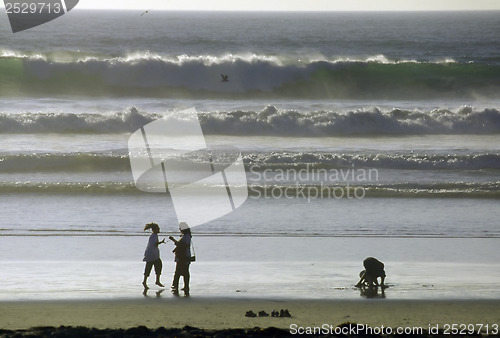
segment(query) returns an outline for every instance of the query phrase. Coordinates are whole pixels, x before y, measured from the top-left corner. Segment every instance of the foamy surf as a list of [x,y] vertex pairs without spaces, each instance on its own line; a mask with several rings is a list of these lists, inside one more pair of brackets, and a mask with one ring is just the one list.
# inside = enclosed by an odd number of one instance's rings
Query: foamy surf
[[[2,96],[25,94],[93,96],[111,95],[117,96],[176,97],[211,97],[230,98],[232,94],[240,98],[260,98],[298,97],[313,99],[379,98],[404,99],[415,99],[445,97],[454,98],[475,98],[479,95],[484,98],[497,98],[500,87],[500,64],[488,62],[456,62],[452,60],[421,61],[409,60],[393,61],[382,55],[362,59],[352,58],[304,60],[289,60],[283,57],[270,55],[192,55],[164,56],[144,53],[105,58],[93,56],[64,54],[60,57],[35,53],[31,55],[16,51],[3,51],[0,60],[0,68]],[[218,76],[222,73],[230,75],[230,82],[221,82]]]
[[[497,107],[478,109],[471,106],[464,106],[454,110],[446,108],[438,108],[431,110],[414,110],[395,108],[386,110],[375,107],[369,107],[353,110],[344,108],[322,111],[305,111],[290,109],[282,109],[270,105],[259,111],[205,111],[198,114],[201,125],[205,134],[222,135],[311,137],[322,137],[364,135],[386,135],[407,136],[414,135],[465,134],[487,135],[500,133],[500,113]],[[7,112],[0,113],[0,132],[5,134],[20,133],[95,133],[99,134],[130,133],[144,125],[162,117],[173,119],[181,118],[173,112],[149,112],[133,106],[122,112],[106,113],[41,112],[37,113],[28,112],[12,114]]]

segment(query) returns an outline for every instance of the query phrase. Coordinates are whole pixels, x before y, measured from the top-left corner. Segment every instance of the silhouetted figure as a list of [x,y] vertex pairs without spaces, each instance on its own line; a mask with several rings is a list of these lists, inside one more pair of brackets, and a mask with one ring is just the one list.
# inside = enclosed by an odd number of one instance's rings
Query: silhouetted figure
[[189,269],[191,261],[191,237],[192,237],[190,229],[187,223],[181,222],[179,225],[179,229],[181,233],[181,236],[179,240],[175,240],[174,237],[170,236],[169,239],[173,241],[176,247],[173,251],[175,255],[176,268],[175,271],[172,284],[172,292],[175,296],[179,294],[178,286],[180,277],[183,276],[184,286],[183,290],[186,297],[190,295],[190,290],[189,286],[190,276]]
[[165,287],[160,283],[160,278],[162,270],[162,262],[160,256],[159,245],[166,242],[164,238],[161,242],[158,239],[158,234],[160,230],[158,224],[154,223],[149,223],[145,225],[144,231],[151,229],[152,233],[149,238],[149,239],[144,255],[143,261],[147,262],[146,263],[144,274],[144,279],[142,283],[146,291],[149,287],[147,285],[147,280],[154,265],[156,277],[156,286]]
[[356,286],[359,287],[367,286],[370,287],[379,286],[378,279],[380,276],[381,280],[380,286],[385,287],[384,283],[386,275],[384,268],[384,264],[375,258],[371,257],[367,257],[363,262],[365,270],[361,271],[359,275],[360,275],[360,279]]
[[220,74],[221,76],[221,82],[228,82],[229,80],[228,75],[224,74]]

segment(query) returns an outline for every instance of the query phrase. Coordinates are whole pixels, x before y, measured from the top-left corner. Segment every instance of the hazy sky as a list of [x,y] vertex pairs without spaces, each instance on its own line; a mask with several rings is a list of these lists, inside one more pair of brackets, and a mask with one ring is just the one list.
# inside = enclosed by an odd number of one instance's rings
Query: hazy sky
[[[178,10],[311,10],[321,11],[334,10],[364,10],[368,11],[375,10],[500,10],[500,0],[252,0],[248,1],[234,0],[124,0],[117,1],[105,0],[81,0],[76,8],[120,9],[155,10],[153,9]],[[0,7],[3,7],[3,1],[0,1]]]
[[119,2],[98,0],[80,0],[79,8],[116,8],[116,6],[125,9],[179,9],[188,10],[192,9],[205,10],[482,10],[495,9],[500,10],[500,0],[253,0],[247,1],[233,0],[120,0]]

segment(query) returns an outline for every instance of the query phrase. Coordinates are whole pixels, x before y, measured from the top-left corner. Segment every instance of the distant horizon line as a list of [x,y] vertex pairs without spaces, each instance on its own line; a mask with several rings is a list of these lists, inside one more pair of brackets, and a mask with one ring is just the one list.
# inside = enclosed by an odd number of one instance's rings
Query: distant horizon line
[[[172,9],[160,8],[156,9],[152,8],[92,8],[78,7],[78,10],[107,11],[150,11],[193,12],[243,12],[266,13],[310,13],[341,12],[346,13],[368,12],[372,13],[381,12],[393,12],[412,13],[445,12],[495,12],[500,11],[500,8],[494,9],[320,9],[316,10],[286,9],[268,9],[264,10],[254,9],[189,9]],[[0,9],[5,9],[4,3],[0,2]]]
[[371,9],[365,10],[312,10],[272,10],[274,9],[266,10],[252,10],[218,9],[149,9],[140,9],[126,8],[122,9],[104,8],[79,8],[79,10],[115,11],[171,11],[194,12],[252,12],[256,13],[263,12],[263,13],[268,12],[297,13],[313,13],[336,12],[403,12],[407,13],[412,12],[479,12],[495,12],[500,11],[500,8],[496,9],[430,9],[408,10],[393,9],[375,10]]

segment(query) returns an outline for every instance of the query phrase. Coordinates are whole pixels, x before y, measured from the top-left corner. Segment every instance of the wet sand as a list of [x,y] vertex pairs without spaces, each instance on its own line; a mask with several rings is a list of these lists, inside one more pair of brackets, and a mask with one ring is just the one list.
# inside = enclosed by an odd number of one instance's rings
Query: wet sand
[[[396,328],[421,327],[426,331],[432,328],[446,329],[446,324],[483,324],[482,333],[496,333],[491,330],[500,323],[500,300],[399,300],[377,299],[343,300],[274,300],[244,299],[184,298],[148,298],[132,300],[52,301],[0,302],[0,328],[4,330],[25,330],[37,327],[56,327],[65,326],[104,329],[129,329],[143,326],[149,329],[165,328],[170,329],[178,329],[188,326],[206,330],[247,329],[256,327],[265,328],[279,328],[289,332],[316,327],[336,327],[344,323],[364,324],[374,328],[387,327]],[[252,311],[257,314],[261,311],[271,314],[272,310],[287,309],[292,316],[288,318],[274,317],[245,317],[246,311]],[[487,324],[490,332],[484,332]]]

